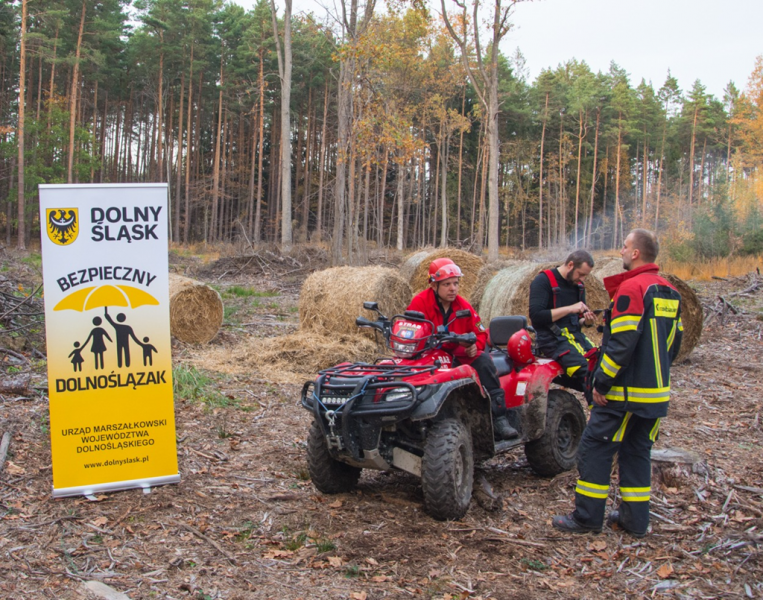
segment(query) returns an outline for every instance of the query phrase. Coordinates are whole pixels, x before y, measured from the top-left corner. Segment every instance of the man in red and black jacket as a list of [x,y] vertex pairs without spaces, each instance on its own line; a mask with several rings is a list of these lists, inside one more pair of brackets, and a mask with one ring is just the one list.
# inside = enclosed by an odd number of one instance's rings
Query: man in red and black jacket
[[[506,440],[516,438],[519,434],[508,422],[504,391],[502,390],[495,366],[486,348],[488,336],[479,316],[470,304],[458,294],[461,270],[451,259],[443,258],[431,262],[429,269],[429,277],[430,287],[416,295],[408,306],[408,310],[419,311],[437,327],[444,324],[451,333],[463,334],[473,332],[477,337],[476,343],[466,347],[455,344],[446,344],[442,348],[454,356],[454,364],[468,364],[474,368],[482,385],[490,396],[494,428],[496,438]],[[467,309],[472,313],[469,318],[454,319],[456,311]]]
[[649,506],[651,490],[651,448],[657,438],[661,418],[667,415],[670,392],[670,366],[680,350],[682,335],[680,295],[670,283],[658,275],[659,267],[654,264],[659,248],[655,235],[647,230],[635,229],[626,237],[621,254],[626,272],[603,279],[612,300],[605,322],[605,329],[597,368],[594,373],[593,408],[578,450],[579,477],[575,490],[575,510],[572,514],[555,516],[551,522],[555,528],[573,533],[601,532],[609,489],[613,456],[618,454],[620,503],[607,519],[608,525],[618,527],[636,537],[644,537],[649,524]]

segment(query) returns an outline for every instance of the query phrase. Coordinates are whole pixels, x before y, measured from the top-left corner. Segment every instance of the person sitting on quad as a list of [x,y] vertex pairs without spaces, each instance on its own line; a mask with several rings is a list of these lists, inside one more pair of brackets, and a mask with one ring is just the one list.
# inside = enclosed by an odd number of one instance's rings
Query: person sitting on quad
[[[470,365],[475,369],[480,381],[490,396],[495,434],[497,439],[508,440],[518,437],[518,433],[508,422],[504,391],[501,387],[495,366],[489,353],[485,351],[488,336],[479,316],[470,304],[462,296],[458,295],[459,283],[462,273],[459,267],[449,258],[441,258],[432,262],[429,267],[429,287],[414,297],[407,310],[419,311],[437,327],[453,321],[448,328],[451,333],[463,334],[473,332],[477,337],[476,343],[467,347],[446,345],[444,349],[454,356],[454,365]],[[457,311],[467,309],[471,312],[470,318],[453,319]]]
[[570,387],[584,391],[587,368],[586,353],[595,346],[581,329],[581,325],[592,326],[595,321],[595,316],[585,303],[585,293],[584,280],[590,273],[594,265],[594,260],[590,253],[584,250],[576,250],[569,255],[564,264],[556,268],[540,272],[531,283],[529,298],[529,315],[532,325],[536,331],[538,351],[543,356],[554,359],[563,367],[568,378]]

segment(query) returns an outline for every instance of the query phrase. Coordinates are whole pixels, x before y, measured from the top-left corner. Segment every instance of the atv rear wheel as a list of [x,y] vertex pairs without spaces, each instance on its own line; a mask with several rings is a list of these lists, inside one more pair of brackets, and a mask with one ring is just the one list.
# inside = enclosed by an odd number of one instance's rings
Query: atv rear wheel
[[465,515],[468,509],[472,495],[474,471],[474,458],[470,431],[461,420],[450,418],[435,423],[428,433],[421,468],[421,475],[426,511],[434,518],[440,520],[459,519]]
[[543,434],[539,439],[529,442],[525,446],[525,454],[532,469],[538,474],[544,476],[553,476],[571,469],[575,466],[578,446],[586,423],[585,414],[578,399],[568,392],[557,389],[548,391],[548,400],[545,430]]
[[314,420],[311,426],[308,438],[307,451],[308,472],[314,485],[320,492],[328,494],[335,494],[348,492],[355,488],[361,473],[361,469],[336,460],[331,456],[322,430],[319,424]]

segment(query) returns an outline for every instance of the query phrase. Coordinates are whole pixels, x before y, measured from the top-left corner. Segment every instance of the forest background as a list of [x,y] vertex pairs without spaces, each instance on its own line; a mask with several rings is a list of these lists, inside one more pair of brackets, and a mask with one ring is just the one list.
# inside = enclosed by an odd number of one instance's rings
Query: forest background
[[709,94],[699,79],[686,91],[669,74],[661,87],[631,82],[625,69],[612,62],[607,72],[595,72],[574,58],[528,82],[522,54],[503,56],[498,42],[510,32],[513,3],[502,0],[485,6],[441,0],[450,18],[416,0],[388,2],[383,8],[353,0],[338,1],[339,14],[291,16],[291,0],[279,15],[274,4],[261,0],[250,10],[216,0],[4,0],[0,1],[0,224],[7,244],[23,248],[39,235],[38,183],[84,183],[169,182],[171,236],[175,243],[275,243],[286,251],[295,243],[328,244],[335,264],[366,262],[370,249],[392,247],[402,250],[428,245],[462,247],[497,258],[499,246],[514,252],[558,246],[617,248],[630,227],[643,226],[659,231],[669,257],[680,262],[763,252],[763,58],[759,57],[743,91],[730,81],[721,99]]

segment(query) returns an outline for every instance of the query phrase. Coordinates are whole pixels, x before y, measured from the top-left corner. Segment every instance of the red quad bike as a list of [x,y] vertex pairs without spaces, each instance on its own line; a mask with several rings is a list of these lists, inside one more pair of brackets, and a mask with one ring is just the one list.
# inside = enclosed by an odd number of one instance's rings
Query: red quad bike
[[[490,399],[480,383],[476,371],[469,365],[454,366],[452,356],[442,348],[443,343],[469,345],[476,341],[475,333],[452,334],[443,326],[436,328],[417,311],[408,311],[389,320],[380,313],[376,302],[365,302],[363,308],[377,312],[377,321],[358,316],[357,326],[379,330],[395,357],[378,359],[376,363],[343,363],[320,372],[316,380],[305,383],[300,402],[314,416],[307,444],[308,471],[315,486],[321,492],[331,494],[348,492],[356,486],[363,468],[406,471],[421,478],[426,511],[437,520],[458,519],[466,515],[472,495],[475,461],[482,461],[523,444],[530,467],[541,476],[552,476],[572,468],[586,419],[580,401],[566,390],[548,388],[564,372],[557,362],[535,356],[525,316],[497,317],[490,322],[491,353],[505,394],[509,422],[520,433],[516,439],[501,442],[494,439]],[[455,318],[469,317],[469,310],[457,311]]]

